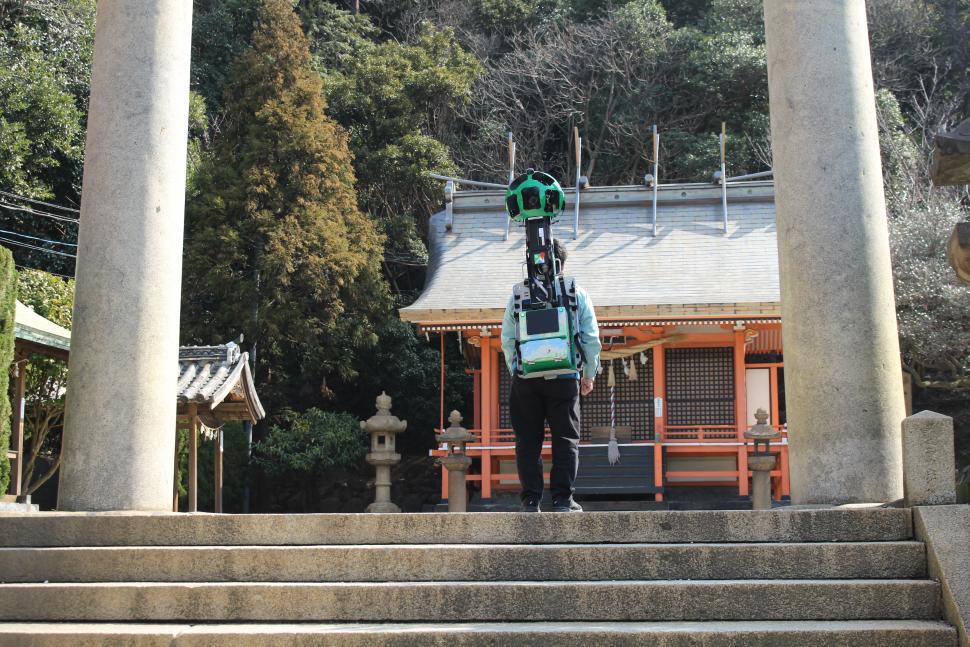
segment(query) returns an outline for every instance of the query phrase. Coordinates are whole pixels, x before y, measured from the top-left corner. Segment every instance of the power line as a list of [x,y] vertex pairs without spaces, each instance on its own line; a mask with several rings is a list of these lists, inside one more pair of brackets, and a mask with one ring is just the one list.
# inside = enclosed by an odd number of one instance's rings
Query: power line
[[0,238],[0,243],[5,243],[15,245],[26,248],[71,258],[76,258],[76,255],[49,249],[17,241],[4,238]]
[[7,234],[38,241],[53,244],[68,246],[77,248],[77,244],[66,242],[46,239],[15,232],[0,229],[0,234]]
[[50,218],[55,220],[77,224],[79,223],[79,219],[52,214],[46,212],[35,210],[29,207],[19,206],[0,201],[0,208],[6,208],[10,210],[19,211],[33,215]]
[[34,199],[4,191],[0,191],[0,195],[28,202],[58,209],[79,214],[80,214],[80,211],[76,209]]

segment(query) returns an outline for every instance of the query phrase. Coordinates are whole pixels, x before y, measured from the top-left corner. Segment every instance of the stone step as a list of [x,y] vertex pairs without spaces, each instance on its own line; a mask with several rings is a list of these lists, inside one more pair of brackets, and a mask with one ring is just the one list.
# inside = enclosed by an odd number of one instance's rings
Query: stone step
[[816,647],[957,647],[957,638],[955,629],[941,622],[884,620],[865,621],[751,622],[613,622],[609,623],[555,622],[448,624],[338,624],[202,625],[48,624],[0,624],[0,647],[62,647],[69,638],[71,647],[289,647],[296,645],[326,645],[330,647],[415,647],[448,645],[452,647],[496,647],[510,645],[522,647],[588,647],[595,644],[619,647]]
[[203,622],[410,621],[447,622],[490,621],[563,621],[780,620],[940,619],[940,589],[938,583],[927,580],[743,580],[564,582],[447,582],[413,583],[143,583],[0,584],[0,621],[118,621]]
[[0,582],[345,582],[527,580],[830,579],[869,579],[920,578],[926,576],[925,545],[910,541],[867,543],[655,544],[434,545],[304,546],[108,547],[64,548],[0,548]]
[[3,514],[0,547],[166,545],[298,545],[499,543],[504,544],[588,543],[695,543],[898,541],[913,537],[910,509],[840,508],[836,509],[611,512],[575,514],[470,513],[392,514],[228,515],[152,513],[55,513]]

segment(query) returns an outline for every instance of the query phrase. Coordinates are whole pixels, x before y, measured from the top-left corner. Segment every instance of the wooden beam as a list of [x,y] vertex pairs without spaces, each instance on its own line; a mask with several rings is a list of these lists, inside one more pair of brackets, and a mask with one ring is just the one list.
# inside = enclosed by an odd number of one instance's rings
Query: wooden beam
[[32,353],[67,361],[69,357],[69,351],[52,347],[22,339],[15,340],[15,347],[18,352],[22,352],[26,355]]
[[172,512],[179,512],[179,488],[180,484],[179,471],[180,453],[179,451],[178,426],[175,431],[176,436],[175,443],[174,460],[173,495]]
[[215,479],[214,480],[214,510],[217,514],[222,512],[223,478],[223,451],[224,431],[220,427],[217,431],[214,441],[215,445],[214,458]]
[[197,481],[198,443],[199,430],[197,412],[197,405],[193,403],[189,405],[190,425],[189,435],[188,486],[188,503],[187,507],[189,512],[196,512],[198,500]]

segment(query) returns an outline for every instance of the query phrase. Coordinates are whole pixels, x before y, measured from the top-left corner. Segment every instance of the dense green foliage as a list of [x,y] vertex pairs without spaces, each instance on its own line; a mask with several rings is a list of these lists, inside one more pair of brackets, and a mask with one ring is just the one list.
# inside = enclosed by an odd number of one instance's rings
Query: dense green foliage
[[[432,135],[451,118],[454,107],[467,103],[479,67],[474,58],[457,44],[451,30],[439,30],[426,23],[412,45],[391,41],[367,46],[340,66],[325,70],[331,114],[349,131],[361,207],[381,226],[387,237],[385,260],[396,269],[426,260],[424,242],[427,218],[440,201],[440,183],[426,176],[427,171],[456,172],[447,147]],[[409,272],[390,272],[391,281],[409,277]],[[318,54],[317,59],[322,67],[325,59]],[[410,281],[406,287],[419,287]]]
[[357,418],[347,413],[337,413],[311,408],[301,413],[287,412],[280,416],[280,422],[271,428],[268,435],[254,447],[253,463],[262,469],[276,489],[283,491],[297,490],[303,510],[311,510],[314,506],[314,499],[322,477],[335,469],[355,469],[360,467],[366,452],[367,437],[361,429]]
[[[85,125],[93,44],[94,0],[0,0],[0,190],[32,198],[38,198],[76,207],[79,203]],[[16,208],[30,204],[4,195],[0,202],[0,229],[22,233],[45,239],[75,241],[76,225],[31,215]],[[73,272],[73,258],[48,253],[19,244],[9,244],[18,264],[67,273]],[[41,244],[37,241],[15,237],[20,243],[68,251],[64,246]]]
[[17,296],[17,276],[13,256],[9,250],[0,248],[0,367],[4,367],[0,372],[0,458],[0,493],[5,493],[9,485],[10,473],[10,465],[5,456],[10,445],[11,433],[11,406],[9,394],[9,381],[10,375],[7,369],[13,361],[15,336],[15,307]]
[[358,465],[366,452],[366,436],[361,430],[359,421],[353,416],[311,408],[301,413],[289,412],[281,417],[280,424],[272,427],[267,437],[254,447],[254,461],[274,476],[290,475],[311,476],[329,468],[352,468]]
[[373,224],[358,210],[346,133],[326,115],[321,78],[312,68],[308,44],[296,15],[285,0],[267,0],[261,9],[251,46],[238,57],[226,91],[227,120],[211,157],[199,173],[187,212],[183,303],[185,342],[223,343],[242,334],[256,350],[256,374],[263,400],[271,412],[293,403],[317,403],[330,393],[329,380],[355,378],[356,368],[351,361],[357,349],[375,344],[373,321],[387,311],[388,302],[380,271],[382,241]]

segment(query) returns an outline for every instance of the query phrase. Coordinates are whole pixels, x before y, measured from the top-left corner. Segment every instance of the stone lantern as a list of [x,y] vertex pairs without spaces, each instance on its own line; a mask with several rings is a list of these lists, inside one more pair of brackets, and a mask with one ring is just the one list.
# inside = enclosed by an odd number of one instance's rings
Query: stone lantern
[[[763,409],[759,408],[754,415],[758,423],[743,433],[745,438],[753,441],[754,452],[748,458],[748,466],[752,473],[752,508],[756,510],[766,510],[771,509],[772,502],[771,495],[771,481],[770,472],[775,466],[777,457],[769,451],[771,441],[780,438],[781,434],[768,424],[768,413]],[[759,444],[764,444],[763,452],[758,451]]]
[[377,413],[366,421],[361,422],[361,429],[371,435],[371,449],[365,460],[376,468],[375,489],[375,501],[367,507],[366,511],[376,513],[391,513],[400,512],[400,508],[391,502],[391,466],[401,461],[401,455],[395,452],[395,434],[404,432],[408,424],[390,413],[392,400],[385,392],[376,398]]
[[466,512],[466,473],[473,461],[465,453],[467,443],[476,439],[475,435],[461,426],[462,415],[456,410],[451,412],[449,418],[450,426],[441,433],[436,435],[437,442],[446,443],[447,455],[440,457],[438,462],[448,471],[448,512]]

